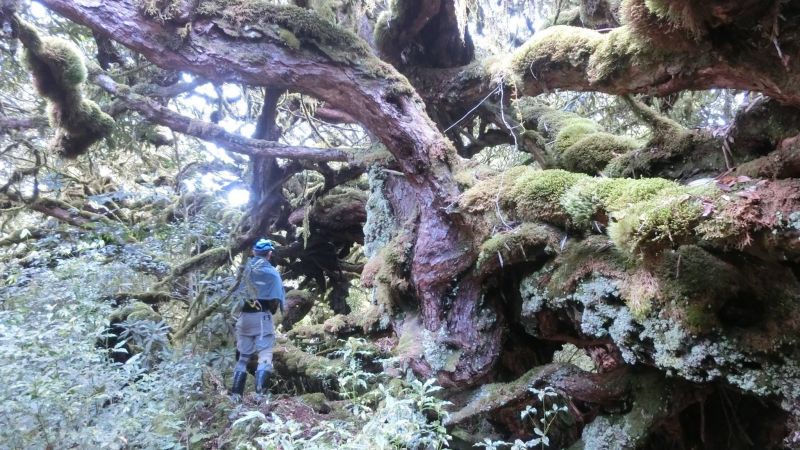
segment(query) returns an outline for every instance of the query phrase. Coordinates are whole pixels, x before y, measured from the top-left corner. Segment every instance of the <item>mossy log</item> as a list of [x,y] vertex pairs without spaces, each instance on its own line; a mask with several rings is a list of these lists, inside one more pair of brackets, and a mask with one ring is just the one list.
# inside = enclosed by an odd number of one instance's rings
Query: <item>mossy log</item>
[[289,340],[282,338],[278,338],[273,349],[273,367],[281,382],[286,383],[297,391],[302,393],[315,392],[323,392],[332,398],[336,398],[337,380],[337,371],[342,369],[342,360],[330,359],[305,352]]
[[651,128],[649,139],[638,140],[605,132],[597,123],[571,112],[556,110],[527,96],[517,100],[512,104],[527,131],[550,144],[543,144],[547,151],[549,162],[542,168],[562,168],[570,171],[624,178],[661,177],[679,180],[690,180],[722,174],[734,166],[769,155],[770,159],[761,159],[747,172],[768,178],[790,178],[792,173],[791,164],[792,152],[774,152],[784,146],[781,142],[800,133],[800,108],[780,104],[768,99],[759,99],[739,112],[725,133],[712,134],[702,130],[690,130],[654,110],[632,96],[623,96],[632,111]]
[[344,315],[339,314],[327,319],[323,324],[306,325],[295,327],[287,334],[293,338],[307,340],[313,340],[334,341],[356,335],[373,335],[387,331],[385,316],[382,307],[375,305],[371,305],[359,311]]
[[[201,267],[210,266],[220,266],[230,259],[231,251],[226,247],[216,247],[205,251],[197,255],[183,261],[174,267],[170,275],[170,280],[184,275],[191,271]],[[162,285],[166,282],[162,280]]]
[[610,245],[602,246],[601,238],[571,243],[562,254],[522,280],[520,288],[519,320],[527,332],[538,338],[564,340],[563,334],[579,337],[578,345],[587,348],[609,339],[627,365],[645,364],[695,383],[723,382],[748,395],[779,400],[776,405],[790,411],[800,391],[800,370],[797,366],[800,349],[794,339],[800,319],[792,304],[800,294],[800,285],[791,267],[737,253],[713,252],[694,245],[689,245],[647,256],[644,261],[631,260]]
[[546,146],[549,159],[554,163],[553,167],[558,167],[571,171],[597,175],[613,160],[643,147],[644,143],[627,136],[616,135],[606,132],[598,123],[571,112],[561,111],[544,105],[529,97],[524,97],[514,102],[514,107],[528,133],[535,133],[542,136],[544,141],[552,142]]

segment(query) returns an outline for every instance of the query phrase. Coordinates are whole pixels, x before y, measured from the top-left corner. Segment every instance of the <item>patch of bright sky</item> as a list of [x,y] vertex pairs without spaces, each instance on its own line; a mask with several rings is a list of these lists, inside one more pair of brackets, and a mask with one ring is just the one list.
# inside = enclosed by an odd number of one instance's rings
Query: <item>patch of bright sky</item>
[[[191,92],[179,98],[181,106],[194,110],[204,115],[209,115],[217,108],[210,105],[207,98],[216,98],[218,94],[212,84],[207,83],[197,87]],[[241,87],[233,84],[226,83],[221,86],[222,95],[229,101],[232,108],[241,113],[245,112],[247,107]],[[245,136],[252,136],[255,130],[255,125],[238,120],[228,115],[217,124],[227,131]],[[213,143],[202,141],[202,144],[208,153],[207,161],[220,160],[226,163],[233,163],[233,159],[229,157],[226,150]],[[190,82],[195,78],[190,74],[182,72],[181,79],[185,82]],[[173,110],[178,109],[172,105]]]
[[[178,104],[169,106],[174,110],[183,109],[189,109],[204,116],[208,116],[217,106],[209,103],[209,98],[217,98],[218,93],[212,84],[206,83],[196,88],[191,92],[182,96],[177,100]],[[220,191],[225,186],[240,180],[239,175],[226,171],[199,174],[183,182],[184,188],[189,191],[201,190],[214,193]],[[222,84],[221,93],[239,115],[244,115],[247,106],[244,100],[244,94],[239,86],[231,84]],[[227,116],[217,124],[228,132],[250,137],[255,130],[255,125]],[[229,164],[234,162],[225,149],[211,142],[200,141],[207,153],[206,160],[211,161],[218,160]],[[225,199],[230,206],[237,207],[247,204],[250,194],[247,189],[236,187],[228,190]],[[190,82],[195,78],[190,74],[184,73],[180,76],[183,82]],[[200,118],[207,121],[206,117]]]
[[29,13],[38,19],[44,19],[49,18],[49,11],[45,7],[40,4],[36,2],[31,2],[30,4]]
[[242,206],[248,203],[250,197],[250,193],[247,189],[236,188],[229,191],[227,197],[228,202],[230,206],[237,207]]
[[[492,8],[488,8],[488,16],[484,19],[488,22],[483,28],[483,33],[479,32],[475,23],[468,23],[470,34],[473,41],[476,47],[492,54],[497,54],[504,53],[513,49],[510,45],[512,36],[526,40],[531,36],[526,17],[522,14],[507,14],[497,11]],[[547,20],[540,15],[536,3],[532,7],[537,8],[533,13],[533,20],[534,30],[541,30],[546,26]],[[490,25],[495,20],[494,26]],[[502,47],[498,49],[498,43]]]

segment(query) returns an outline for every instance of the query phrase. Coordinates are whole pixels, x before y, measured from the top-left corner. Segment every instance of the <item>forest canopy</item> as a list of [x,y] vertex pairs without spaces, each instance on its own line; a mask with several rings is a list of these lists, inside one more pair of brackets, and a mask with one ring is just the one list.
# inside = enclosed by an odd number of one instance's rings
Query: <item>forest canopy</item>
[[[800,0],[0,0],[0,384],[0,442],[10,448],[304,448],[781,449],[800,445]],[[236,294],[252,244],[262,237],[272,240],[288,303],[279,318],[270,396],[228,397],[228,382],[236,360],[234,342]]]

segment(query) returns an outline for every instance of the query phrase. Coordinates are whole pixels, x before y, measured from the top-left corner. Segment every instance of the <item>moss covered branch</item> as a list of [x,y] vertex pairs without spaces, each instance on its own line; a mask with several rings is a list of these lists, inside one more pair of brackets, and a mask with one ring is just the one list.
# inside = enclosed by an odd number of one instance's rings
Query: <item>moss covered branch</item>
[[60,129],[53,145],[63,157],[74,158],[85,152],[94,144],[109,134],[114,126],[114,121],[109,115],[105,114],[95,102],[84,98],[81,85],[86,81],[87,71],[83,58],[76,46],[62,39],[46,37],[40,37],[34,28],[20,19],[14,18],[13,22],[20,40],[26,49],[26,62],[33,76],[37,92],[48,100],[50,109],[50,123]]
[[[714,10],[706,3],[690,5],[685,11],[702,10],[695,13],[668,14],[656,6],[663,3],[640,0],[626,0],[623,4],[623,25],[605,34],[583,28],[563,26],[554,26],[537,33],[528,42],[506,58],[478,61],[462,69],[421,71],[419,75],[428,90],[423,95],[431,108],[446,109],[454,117],[460,117],[489,93],[498,88],[498,80],[512,92],[533,96],[554,90],[594,91],[620,95],[636,93],[664,95],[690,89],[730,88],[761,92],[785,104],[800,105],[799,85],[800,59],[781,59],[774,46],[796,49],[796,44],[792,40],[798,31],[796,19],[788,20],[774,43],[763,33],[759,21],[772,22],[775,11],[769,2],[746,2],[749,6],[733,13],[725,8]],[[709,38],[724,27],[724,42]],[[782,12],[796,17],[798,10],[788,8]],[[724,19],[714,16],[726,10]]]
[[537,170],[527,167],[516,167],[500,175],[477,184],[465,192],[460,203],[467,212],[484,216],[488,228],[498,225],[497,210],[498,206],[511,220],[535,223],[548,223],[567,229],[579,230],[585,233],[607,229],[609,237],[620,250],[632,253],[650,253],[684,244],[702,242],[722,248],[736,248],[758,252],[771,248],[787,258],[798,258],[798,245],[786,246],[782,239],[792,236],[795,231],[789,216],[800,210],[797,181],[754,182],[748,179],[734,179],[724,184],[707,184],[693,187],[680,185],[666,179],[620,179],[596,178],[559,170]]

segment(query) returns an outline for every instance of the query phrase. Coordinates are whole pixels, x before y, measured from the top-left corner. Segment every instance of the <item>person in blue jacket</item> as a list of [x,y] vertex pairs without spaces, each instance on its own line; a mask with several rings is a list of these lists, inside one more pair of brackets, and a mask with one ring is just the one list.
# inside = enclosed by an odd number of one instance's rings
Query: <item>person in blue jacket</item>
[[244,297],[244,304],[236,325],[236,345],[239,352],[239,358],[234,370],[231,393],[240,398],[243,393],[247,375],[246,368],[248,361],[254,353],[258,355],[255,385],[257,394],[265,393],[267,382],[272,371],[272,356],[275,339],[273,317],[279,308],[283,314],[285,300],[285,296],[281,278],[277,270],[270,262],[274,246],[270,240],[260,239],[252,246],[253,257],[247,261],[241,283],[237,292],[240,297]]

